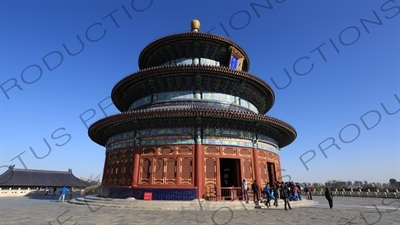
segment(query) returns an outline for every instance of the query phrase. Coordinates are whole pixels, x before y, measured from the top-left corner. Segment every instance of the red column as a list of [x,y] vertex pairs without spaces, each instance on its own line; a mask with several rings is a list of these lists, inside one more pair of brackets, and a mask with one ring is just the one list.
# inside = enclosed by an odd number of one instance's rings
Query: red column
[[[260,182],[261,180],[259,164],[258,152],[257,148],[253,148],[253,160],[254,176],[256,181],[257,179],[257,183],[260,187],[260,191],[261,189]],[[259,192],[259,196],[261,196],[260,194]]]
[[[133,165],[132,178],[132,190],[133,190],[137,187],[138,183],[139,175],[140,167],[139,169],[140,163],[140,146],[136,146],[133,151],[134,153]],[[133,191],[131,191],[131,198],[133,195]]]
[[205,190],[204,181],[204,150],[202,145],[200,144],[196,144],[195,147],[195,151],[196,155],[195,156],[194,161],[196,168],[197,173],[195,174],[197,190],[197,197],[198,199],[202,199],[204,195],[204,188]]
[[[222,185],[221,186],[220,169],[220,157],[218,156],[219,157],[215,157],[216,163],[215,161],[216,167],[216,182],[217,196],[217,200],[222,200],[221,195],[222,197],[222,193],[221,189]],[[221,146],[218,146],[219,150],[221,150]]]

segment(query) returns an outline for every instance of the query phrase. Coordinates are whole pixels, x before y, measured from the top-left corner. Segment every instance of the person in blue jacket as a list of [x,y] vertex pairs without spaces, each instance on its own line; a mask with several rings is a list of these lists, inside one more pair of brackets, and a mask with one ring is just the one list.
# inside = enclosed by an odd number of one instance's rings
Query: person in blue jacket
[[266,200],[265,204],[269,209],[270,205],[271,207],[270,202],[273,196],[271,192],[270,191],[270,187],[269,183],[267,183],[264,190],[264,195],[266,196]]
[[60,191],[59,203],[60,201],[64,202],[65,196],[68,191],[69,190],[65,187],[67,186],[63,186]]

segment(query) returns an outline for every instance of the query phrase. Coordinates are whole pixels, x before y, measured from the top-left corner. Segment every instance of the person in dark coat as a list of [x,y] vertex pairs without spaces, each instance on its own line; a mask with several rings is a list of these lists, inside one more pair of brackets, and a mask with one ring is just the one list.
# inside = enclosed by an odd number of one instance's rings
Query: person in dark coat
[[254,199],[255,203],[257,201],[258,203],[259,199],[259,195],[258,193],[259,191],[259,187],[256,180],[255,179],[252,185],[252,187]]
[[289,200],[290,191],[288,187],[288,184],[284,183],[282,185],[281,197],[284,199],[285,204],[285,208],[283,209],[288,210],[287,208],[289,208],[289,210],[293,210],[292,209],[290,205]]
[[296,183],[296,184],[298,191],[298,197],[300,201],[302,200],[301,197],[301,188],[299,184],[300,183]]
[[70,187],[69,196],[69,201],[72,201],[75,190],[73,186]]
[[271,193],[273,197],[274,201],[274,204],[273,204],[276,208],[278,207],[278,203],[279,197],[280,197],[279,192],[276,188],[277,187],[273,187]]
[[306,194],[307,201],[308,200],[310,200],[309,190],[308,186],[305,186],[304,191]]
[[325,196],[328,201],[329,205],[332,210],[333,207],[333,198],[332,194],[329,189],[330,188],[326,187],[325,194]]

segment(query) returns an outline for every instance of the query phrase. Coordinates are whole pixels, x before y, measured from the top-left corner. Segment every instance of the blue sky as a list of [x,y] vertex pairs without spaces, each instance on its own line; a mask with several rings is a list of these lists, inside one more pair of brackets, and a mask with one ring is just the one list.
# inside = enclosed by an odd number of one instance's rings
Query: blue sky
[[[281,158],[284,179],[313,182],[324,182],[330,179],[387,182],[391,178],[400,179],[400,1],[289,1],[270,1],[270,9],[260,7],[268,5],[268,1],[146,1],[13,1],[1,0],[0,41],[1,106],[0,135],[0,173],[4,172],[9,164],[15,164],[17,168],[56,170],[66,171],[70,167],[77,177],[95,177],[102,173],[105,155],[103,147],[96,144],[89,139],[84,121],[89,125],[102,118],[118,112],[109,98],[113,86],[124,77],[138,70],[137,60],[141,50],[152,41],[168,34],[190,31],[189,22],[197,18],[201,23],[200,31],[221,35],[229,38],[244,48],[250,58],[251,66],[249,72],[258,76],[271,85],[276,95],[275,105],[267,114],[288,122],[297,130],[298,136],[294,143],[282,149]],[[85,46],[80,45],[77,34]],[[103,114],[99,104],[105,109]]]

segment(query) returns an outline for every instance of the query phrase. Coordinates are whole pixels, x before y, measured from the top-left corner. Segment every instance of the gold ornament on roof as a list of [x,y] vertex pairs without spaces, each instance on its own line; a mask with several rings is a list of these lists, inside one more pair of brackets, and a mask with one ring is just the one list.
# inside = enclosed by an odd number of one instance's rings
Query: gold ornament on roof
[[200,24],[199,20],[195,19],[193,20],[192,20],[190,24],[191,28],[191,32],[197,32],[195,33],[199,32]]

